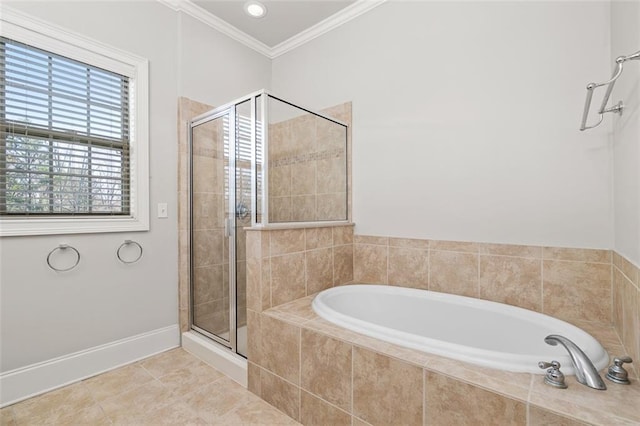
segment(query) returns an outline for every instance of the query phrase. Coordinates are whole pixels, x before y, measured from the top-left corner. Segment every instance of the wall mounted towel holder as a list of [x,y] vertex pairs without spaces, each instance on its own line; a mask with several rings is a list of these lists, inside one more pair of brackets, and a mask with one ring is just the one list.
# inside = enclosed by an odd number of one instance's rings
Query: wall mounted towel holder
[[[640,51],[639,51],[627,56],[621,56],[616,59],[616,65],[612,77],[608,81],[601,83],[591,83],[586,86],[587,93],[582,120],[580,128],[581,131],[588,129],[594,128],[601,124],[603,120],[603,114],[611,112],[621,114],[625,106],[621,100],[615,105],[609,108],[606,107],[615,83],[622,73],[624,62],[632,60],[640,60]],[[604,96],[600,107],[598,111],[599,119],[597,123],[589,126],[586,124],[590,108],[593,95],[595,89],[603,86],[608,86]]]
[[[70,245],[66,244],[60,244],[48,253],[46,260],[48,267],[57,272],[64,272],[69,271],[75,268],[80,262],[81,256],[78,250],[74,247]],[[58,251],[65,251],[68,250],[75,253],[76,259],[74,264],[66,268],[58,268],[52,265],[51,260],[52,255]]]

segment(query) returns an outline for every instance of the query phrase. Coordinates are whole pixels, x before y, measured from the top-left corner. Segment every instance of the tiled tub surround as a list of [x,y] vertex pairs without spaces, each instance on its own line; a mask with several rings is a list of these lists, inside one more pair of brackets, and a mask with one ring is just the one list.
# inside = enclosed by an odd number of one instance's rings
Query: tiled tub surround
[[[512,373],[489,369],[401,347],[364,336],[336,326],[318,317],[311,309],[312,295],[262,312],[249,326],[257,331],[249,355],[249,389],[293,418],[306,425],[363,425],[367,424],[444,425],[618,425],[640,424],[640,383],[634,378],[630,386],[617,385],[607,381],[608,391],[596,391],[576,382],[574,376],[567,377],[568,389],[554,389],[543,383],[543,376],[523,373]],[[612,355],[622,353],[621,343],[612,327],[587,322],[585,329],[596,337]]]
[[[264,282],[266,274],[263,268],[259,292],[249,289],[249,329],[249,386],[251,390],[304,424],[399,424],[586,424],[637,424],[640,420],[640,384],[637,380],[637,370],[630,370],[634,378],[631,387],[608,383],[609,390],[602,392],[592,390],[568,378],[569,390],[552,389],[542,383],[542,376],[500,372],[384,343],[337,327],[316,316],[309,307],[314,294],[301,277],[287,282],[287,297],[273,299],[273,284]],[[477,297],[515,305],[554,316],[575,324],[594,335],[612,355],[636,354],[638,337],[638,269],[614,253],[606,250],[589,250],[357,236],[353,237],[353,281],[409,286]],[[254,253],[272,245],[253,239]],[[334,264],[349,262],[334,255]]]
[[354,235],[354,282],[398,285],[456,294],[504,303],[543,313],[569,322],[582,327],[586,323],[614,325],[628,354],[637,362],[630,367],[634,375],[638,378],[640,359],[640,292],[638,284],[638,268],[619,254],[606,250],[582,249],[408,239]]
[[[343,226],[285,229],[247,229],[247,280],[249,333],[251,333],[251,318],[264,310],[310,295],[334,286],[353,282],[353,224]],[[252,335],[249,339],[251,345]]]
[[[634,362],[630,367],[635,373],[636,377],[640,378],[640,268],[634,265],[622,256],[613,251],[613,280],[612,285],[613,289],[612,293],[613,297],[613,323],[616,330],[621,339],[624,346]],[[640,406],[640,400],[637,405]],[[627,368],[628,364],[624,366]]]

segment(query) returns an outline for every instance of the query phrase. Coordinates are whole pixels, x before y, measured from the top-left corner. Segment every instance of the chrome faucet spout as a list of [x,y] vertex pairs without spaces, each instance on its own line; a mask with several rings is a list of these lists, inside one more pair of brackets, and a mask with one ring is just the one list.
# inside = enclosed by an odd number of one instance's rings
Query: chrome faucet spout
[[592,362],[582,350],[573,342],[564,336],[558,335],[549,335],[544,339],[547,344],[555,346],[559,343],[567,350],[571,359],[575,372],[577,382],[598,390],[605,390],[606,386]]

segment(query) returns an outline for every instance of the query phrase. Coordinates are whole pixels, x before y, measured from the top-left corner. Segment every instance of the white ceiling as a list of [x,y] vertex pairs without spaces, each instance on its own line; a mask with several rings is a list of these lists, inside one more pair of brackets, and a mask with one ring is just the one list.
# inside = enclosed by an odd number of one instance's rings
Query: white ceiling
[[267,7],[267,15],[261,18],[254,18],[245,14],[243,7],[246,0],[190,0],[195,4],[208,12],[225,21],[234,27],[271,48],[293,37],[353,4],[357,0],[260,0]]

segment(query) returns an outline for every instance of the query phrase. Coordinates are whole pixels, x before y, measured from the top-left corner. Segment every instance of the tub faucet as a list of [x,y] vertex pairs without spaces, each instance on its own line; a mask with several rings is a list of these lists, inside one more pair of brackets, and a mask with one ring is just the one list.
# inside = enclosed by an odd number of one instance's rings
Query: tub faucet
[[606,390],[606,386],[602,379],[599,375],[597,370],[593,364],[587,356],[577,345],[567,338],[560,335],[549,335],[544,339],[547,344],[555,346],[559,343],[568,351],[575,371],[577,382],[598,390]]

